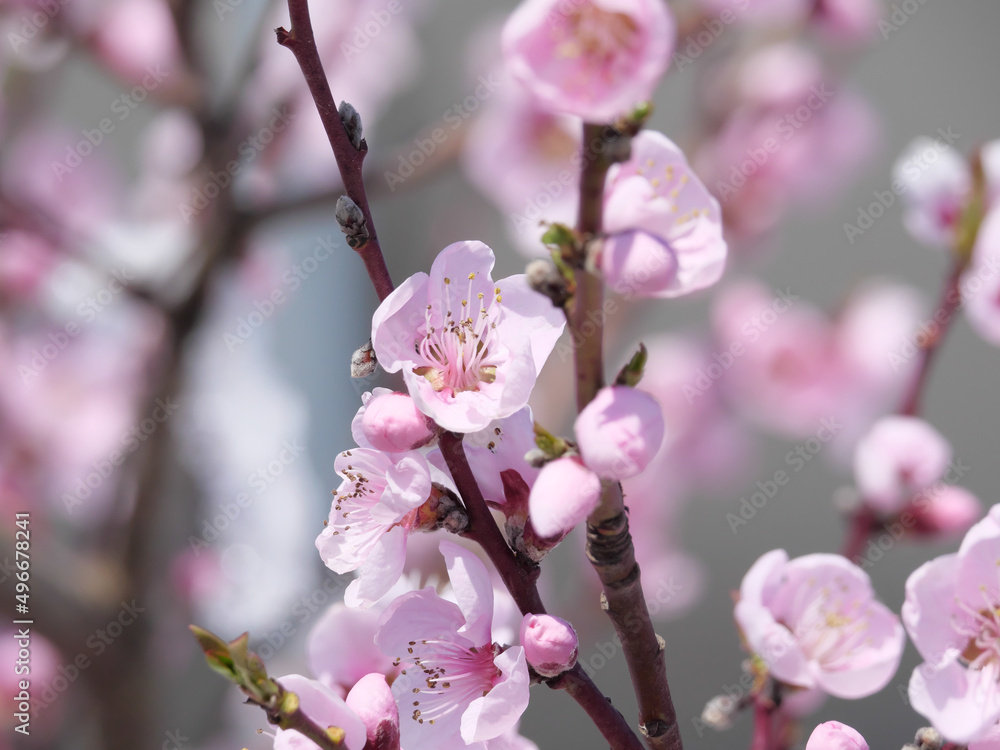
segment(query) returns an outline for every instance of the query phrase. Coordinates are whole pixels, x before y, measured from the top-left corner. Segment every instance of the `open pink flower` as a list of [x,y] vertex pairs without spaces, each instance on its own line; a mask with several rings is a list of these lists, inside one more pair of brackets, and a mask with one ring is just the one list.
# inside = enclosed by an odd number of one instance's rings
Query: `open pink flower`
[[435,259],[429,276],[421,272],[404,281],[378,308],[373,318],[372,341],[378,360],[389,373],[402,370],[405,383],[418,408],[445,429],[470,433],[486,427],[491,421],[510,416],[526,405],[538,374],[566,324],[562,312],[547,298],[529,288],[522,274],[493,282],[491,275],[494,263],[493,251],[481,242],[465,241],[449,245]]
[[904,633],[897,617],[884,605],[876,600],[868,575],[841,555],[811,554],[789,561],[786,551],[779,549],[766,553],[750,568],[741,585],[735,616],[750,650],[762,660],[775,680],[798,687],[819,688],[833,696],[848,699],[867,697],[882,689],[891,679],[898,666],[904,645]]
[[666,4],[657,0],[576,0],[568,3],[561,0],[525,0],[508,20],[502,35],[503,53],[509,71],[526,85],[535,96],[555,111],[576,115],[590,122],[603,123],[625,114],[637,104],[649,99],[669,63],[675,41],[675,24]]
[[840,722],[830,721],[817,726],[810,736],[807,742],[805,750],[869,750],[869,746],[861,734],[851,727]]
[[995,206],[984,218],[979,228],[971,264],[962,279],[960,287],[968,321],[973,328],[982,338],[996,346],[1000,346],[1000,206]]
[[440,543],[458,604],[447,601],[430,588],[403,595],[390,605],[381,618],[376,643],[388,655],[396,656],[405,666],[392,687],[398,703],[413,712],[402,718],[402,744],[408,750],[431,750],[487,741],[501,736],[515,726],[528,704],[529,675],[522,647],[504,648],[492,641],[493,587],[485,565],[472,553],[452,543]]
[[926,137],[920,137],[911,142],[898,158],[894,166],[893,175],[903,188],[902,196],[905,208],[904,224],[913,238],[927,245],[946,247],[953,241],[960,216],[971,192],[972,178],[969,166],[958,151],[938,140]]
[[[463,445],[469,462],[487,502],[495,506],[503,506],[506,500],[501,472],[515,470],[530,488],[539,474],[539,469],[530,465],[525,458],[526,454],[536,448],[533,417],[530,407],[525,407],[510,417],[492,422],[482,430],[465,435]],[[428,460],[436,461],[432,453]]]
[[945,438],[927,422],[916,417],[890,416],[879,420],[857,444],[854,456],[854,472],[859,492],[869,505],[884,513],[898,512],[913,494],[928,486],[942,477],[951,459],[951,447]]
[[[345,750],[363,750],[366,745],[366,728],[364,723],[347,705],[344,701],[325,685],[297,674],[292,674],[276,679],[285,690],[295,693],[298,697],[301,710],[318,725],[324,728],[337,727],[344,731],[342,742]],[[317,745],[295,730],[285,730],[276,727],[274,745],[275,750],[317,750]]]
[[906,584],[906,598],[902,608],[902,618],[911,639],[925,661],[914,670],[909,685],[910,706],[930,720],[934,727],[950,741],[961,744],[985,739],[995,730],[1000,714],[1000,581],[997,574],[1000,557],[1000,505],[994,505],[985,518],[973,526],[966,535],[957,553],[940,556],[924,564],[910,575]]
[[415,519],[417,508],[429,499],[432,488],[431,468],[424,457],[414,452],[392,456],[371,449],[358,448],[338,454],[334,469],[343,479],[332,505],[328,524],[317,538],[316,545],[326,565],[339,574],[360,569],[360,576],[349,585],[345,593],[345,602],[352,607],[368,607],[384,595],[400,577],[405,560],[407,535]]
[[676,297],[700,290],[717,282],[725,266],[727,247],[722,235],[722,218],[718,203],[689,167],[682,151],[662,133],[644,130],[633,140],[631,160],[612,168],[606,189],[604,229],[609,235],[604,244],[599,265],[607,283],[620,294],[644,297]]

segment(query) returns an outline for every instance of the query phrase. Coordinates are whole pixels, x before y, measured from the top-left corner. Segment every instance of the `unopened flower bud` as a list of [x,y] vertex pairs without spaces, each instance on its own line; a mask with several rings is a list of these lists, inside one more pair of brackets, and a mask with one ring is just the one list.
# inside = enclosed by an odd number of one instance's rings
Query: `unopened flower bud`
[[371,339],[354,352],[351,357],[351,378],[364,378],[374,373],[378,365],[377,359],[373,349]]
[[527,614],[523,619],[520,628],[520,640],[528,663],[542,676],[553,677],[573,667],[577,660],[579,644],[577,635],[571,624],[560,618],[548,615]]
[[614,480],[626,479],[640,474],[658,453],[664,439],[664,423],[661,409],[657,401],[647,393],[625,386],[604,387],[578,416],[575,425],[577,442],[584,464],[602,478]]
[[717,695],[707,702],[701,716],[702,721],[716,731],[723,731],[731,728],[733,719],[738,707],[735,700],[731,696],[725,695]]
[[530,262],[526,268],[526,276],[529,286],[536,291],[550,298],[555,306],[562,307],[570,297],[566,279],[556,266],[551,260],[537,259]]
[[431,441],[435,433],[427,417],[419,411],[411,397],[403,393],[391,392],[375,396],[367,402],[362,418],[362,427],[365,437],[372,446],[378,450],[393,453],[403,452],[421,447]]
[[386,750],[399,747],[400,731],[398,709],[384,675],[380,673],[371,673],[361,678],[350,691],[345,700],[347,707],[354,711],[364,724],[366,729],[367,741],[365,747],[375,750]]
[[364,215],[359,206],[349,197],[345,195],[338,199],[335,210],[335,217],[349,244],[354,250],[363,246],[369,239],[369,233]]
[[601,492],[601,482],[599,477],[586,467],[575,457],[563,457],[545,464],[532,487],[529,499],[529,514],[532,526],[541,538],[551,538],[566,534],[587,517],[598,504]]
[[339,115],[349,138],[354,148],[360,150],[363,137],[363,129],[360,115],[353,105],[343,100],[339,107]]
[[836,721],[830,721],[817,726],[809,738],[805,750],[869,750],[869,746],[861,734],[851,727]]
[[983,515],[983,509],[979,500],[970,492],[964,488],[956,486],[938,485],[919,494],[910,505],[917,521],[916,532],[927,535],[962,535]]
[[915,736],[915,744],[922,750],[941,750],[945,743],[944,739],[940,732],[931,727],[925,727],[918,730]]

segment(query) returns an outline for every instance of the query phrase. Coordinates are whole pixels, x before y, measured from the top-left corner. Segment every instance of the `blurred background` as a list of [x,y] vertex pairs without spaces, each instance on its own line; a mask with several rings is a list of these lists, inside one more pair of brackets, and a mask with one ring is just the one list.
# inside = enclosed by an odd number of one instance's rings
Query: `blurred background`
[[[160,0],[0,0],[0,496],[4,611],[14,613],[14,513],[31,513],[32,735],[18,736],[5,708],[1,747],[100,748],[269,748],[265,717],[208,670],[186,627],[192,621],[230,639],[248,629],[271,674],[308,673],[305,637],[348,582],[324,569],[314,546],[337,484],[332,457],[351,444],[350,423],[364,391],[394,382],[383,375],[351,380],[349,354],[367,341],[377,297],[332,217],[339,182],[334,161],[291,53],[274,43],[273,27],[288,24],[284,4],[246,0],[165,3]],[[686,745],[704,750],[749,746],[750,715],[718,734],[696,721],[709,698],[746,689],[730,596],[753,561],[776,546],[794,555],[841,549],[851,489],[850,450],[872,419],[897,407],[910,370],[896,358],[932,311],[949,266],[942,250],[921,245],[904,229],[902,202],[870,210],[892,185],[894,162],[916,136],[946,138],[964,156],[1000,134],[996,44],[1000,6],[995,2],[812,3],[694,0],[670,4],[680,25],[674,62],[656,96],[651,126],[676,141],[723,204],[731,253],[726,277],[707,293],[669,302],[623,300],[608,324],[608,371],[614,372],[642,339],[653,355],[644,385],[665,405],[669,437],[655,469],[626,489],[651,611],[667,644],[668,671]],[[314,1],[314,21],[335,98],[352,102],[364,120],[373,213],[394,280],[424,269],[448,242],[479,238],[497,251],[498,277],[518,272],[540,253],[538,219],[571,220],[573,189],[552,180],[575,148],[576,124],[539,114],[500,69],[498,32],[515,3],[439,0]],[[988,507],[996,498],[999,352],[959,316],[931,375],[921,413],[947,437],[964,471],[960,481]],[[598,607],[599,589],[575,533],[547,561],[540,584],[551,611],[572,619],[581,636],[581,660],[628,719],[636,716],[625,664]],[[896,679],[870,700],[803,705],[803,740],[816,723],[835,718],[855,726],[874,748],[900,748],[925,721],[908,707],[905,689],[917,655],[910,645]],[[536,686],[520,731],[544,748],[603,746],[577,706],[564,695]],[[867,567],[881,599],[898,612],[906,576],[923,561],[957,547],[957,538],[893,541]],[[570,359],[557,347],[532,400],[536,419],[554,431],[571,426]],[[751,515],[745,504],[782,469],[792,478]],[[743,167],[768,134],[782,143],[767,163]],[[13,646],[7,637],[0,686],[14,695]],[[747,343],[748,354],[727,367],[720,364],[734,340]],[[816,439],[824,422],[840,424],[832,441]]]

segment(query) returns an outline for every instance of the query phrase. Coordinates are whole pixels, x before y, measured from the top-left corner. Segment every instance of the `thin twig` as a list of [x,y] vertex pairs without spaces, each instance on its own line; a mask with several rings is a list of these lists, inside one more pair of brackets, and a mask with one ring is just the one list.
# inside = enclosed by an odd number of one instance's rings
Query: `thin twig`
[[[491,514],[466,457],[461,435],[449,432],[441,436],[440,445],[442,454],[465,504],[470,523],[466,535],[479,543],[491,560],[522,613],[544,614],[545,610],[536,587],[538,568],[532,561],[519,558],[506,542]],[[551,687],[566,690],[588,714],[598,729],[614,750],[641,750],[641,744],[623,717],[597,687],[578,663],[573,669],[548,682]]]
[[363,180],[363,164],[367,151],[367,145],[363,139],[358,149],[354,147],[345,129],[326,77],[313,33],[307,0],[287,0],[291,22],[291,31],[279,28],[276,32],[278,42],[292,51],[302,71],[334,153],[346,194],[361,208],[368,228],[369,240],[355,249],[361,257],[380,301],[385,299],[394,289],[376,233]]

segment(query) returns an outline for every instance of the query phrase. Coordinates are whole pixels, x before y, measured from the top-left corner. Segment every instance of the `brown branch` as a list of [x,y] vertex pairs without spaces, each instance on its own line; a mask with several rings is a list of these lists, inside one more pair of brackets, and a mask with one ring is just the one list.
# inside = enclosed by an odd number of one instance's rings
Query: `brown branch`
[[278,43],[292,50],[302,71],[332,148],[346,193],[361,209],[368,228],[369,240],[355,249],[361,257],[380,301],[385,299],[394,289],[376,233],[363,180],[363,164],[367,151],[367,143],[362,139],[359,148],[355,148],[343,124],[325,74],[313,33],[307,0],[287,0],[291,22],[291,31],[280,28],[276,30]]
[[[681,750],[682,742],[666,674],[664,642],[656,635],[641,588],[640,572],[636,560],[620,483],[604,482],[601,502],[587,520],[587,554],[601,581],[603,588],[602,606],[607,612],[620,639],[639,706],[640,731],[652,750]],[[604,187],[611,159],[603,125],[583,124],[584,154],[576,228],[584,250],[576,264],[576,290],[567,318],[573,340],[576,376],[577,409],[581,411],[604,385],[603,338],[603,285],[599,278],[585,270],[585,247],[602,232]]]
[[[446,432],[441,437],[440,448],[449,470],[464,501],[470,524],[465,534],[479,543],[491,560],[522,613],[544,614],[545,610],[535,584],[538,574],[537,564],[520,557],[508,546],[487,505],[467,459],[460,434]],[[579,664],[548,682],[551,687],[565,690],[587,713],[613,750],[641,750],[641,745],[623,717],[597,687]]]

